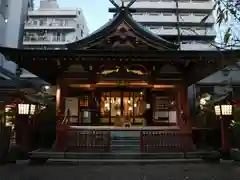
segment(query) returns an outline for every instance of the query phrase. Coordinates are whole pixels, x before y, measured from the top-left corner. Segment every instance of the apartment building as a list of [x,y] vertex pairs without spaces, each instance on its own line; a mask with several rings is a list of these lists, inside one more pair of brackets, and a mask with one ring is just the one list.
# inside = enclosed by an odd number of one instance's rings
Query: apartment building
[[[22,47],[23,34],[24,28],[24,22],[27,18],[28,9],[29,10],[33,10],[34,6],[34,0],[0,0],[0,45],[9,47],[16,48]],[[3,68],[11,73],[15,73],[16,69],[16,64],[10,61],[5,59],[6,58],[0,55],[0,68]]]
[[[213,0],[137,0],[131,7],[135,10],[132,14],[133,18],[144,26],[148,29],[169,41],[176,42],[181,44],[181,50],[192,50],[199,49],[206,50],[210,49],[215,48],[212,43],[216,36],[214,25],[215,21],[213,15],[209,16],[205,22],[200,22],[204,17],[212,11],[213,4]],[[129,0],[124,0],[126,6],[130,1]],[[122,0],[115,0],[120,4],[122,3]],[[115,10],[110,8],[110,12]]]
[[24,48],[37,49],[55,49],[64,48],[64,44],[68,43],[73,42],[84,37],[88,35],[89,32],[86,21],[83,14],[82,10],[78,9],[63,9],[58,6],[57,0],[41,0],[40,5],[38,10],[30,11],[28,13],[28,19],[25,24],[24,40],[23,41]]

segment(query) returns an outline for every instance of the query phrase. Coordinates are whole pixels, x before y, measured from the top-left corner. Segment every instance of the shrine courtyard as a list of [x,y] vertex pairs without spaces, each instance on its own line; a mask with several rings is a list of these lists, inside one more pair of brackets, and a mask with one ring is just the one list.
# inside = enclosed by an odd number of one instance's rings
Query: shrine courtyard
[[240,166],[234,165],[228,162],[222,163],[212,163],[208,164],[204,163],[176,163],[154,164],[138,165],[140,164],[114,165],[78,165],[74,166],[60,165],[31,166],[20,164],[9,165],[0,167],[0,174],[1,180],[75,180],[79,179],[84,180],[97,180],[99,179],[110,180],[177,180],[235,180],[239,179],[240,175]]

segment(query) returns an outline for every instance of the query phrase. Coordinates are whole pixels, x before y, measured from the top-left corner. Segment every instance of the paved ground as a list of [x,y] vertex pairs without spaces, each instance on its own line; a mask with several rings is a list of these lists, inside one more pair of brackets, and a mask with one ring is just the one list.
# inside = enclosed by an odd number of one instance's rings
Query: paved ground
[[168,164],[134,165],[98,165],[58,166],[49,165],[43,166],[12,165],[7,165],[0,168],[0,180],[101,180],[167,180],[240,180],[240,166],[233,165],[228,163],[222,164],[205,164],[201,163],[195,164],[186,164],[182,163],[180,164]]

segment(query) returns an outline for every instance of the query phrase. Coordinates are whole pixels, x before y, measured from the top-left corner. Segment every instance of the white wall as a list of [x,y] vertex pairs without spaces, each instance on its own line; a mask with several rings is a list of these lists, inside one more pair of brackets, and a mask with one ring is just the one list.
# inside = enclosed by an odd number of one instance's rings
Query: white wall
[[5,46],[10,47],[16,48],[20,46],[21,46],[24,27],[24,22],[27,17],[28,7],[28,0],[8,0],[8,14],[7,19],[8,19],[7,23],[6,32]]

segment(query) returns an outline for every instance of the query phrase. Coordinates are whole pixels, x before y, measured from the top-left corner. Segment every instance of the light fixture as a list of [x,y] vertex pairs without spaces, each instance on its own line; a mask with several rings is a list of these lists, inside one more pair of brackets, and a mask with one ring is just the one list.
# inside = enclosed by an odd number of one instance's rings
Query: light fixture
[[50,89],[50,86],[49,85],[45,85],[44,88],[46,90]]
[[7,23],[8,21],[8,19],[5,19],[4,22]]
[[31,115],[35,114],[36,110],[36,105],[34,104],[18,104],[18,114],[21,115]]
[[230,104],[225,104],[221,105],[215,105],[214,108],[216,116],[231,116],[232,114],[232,105]]

